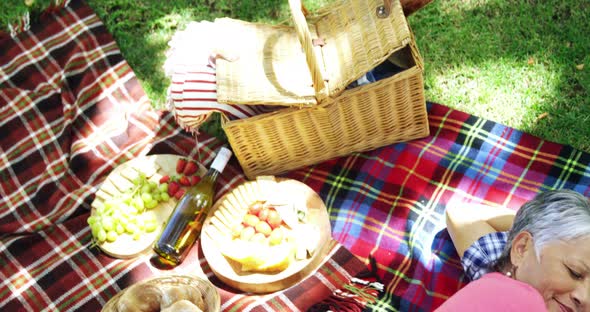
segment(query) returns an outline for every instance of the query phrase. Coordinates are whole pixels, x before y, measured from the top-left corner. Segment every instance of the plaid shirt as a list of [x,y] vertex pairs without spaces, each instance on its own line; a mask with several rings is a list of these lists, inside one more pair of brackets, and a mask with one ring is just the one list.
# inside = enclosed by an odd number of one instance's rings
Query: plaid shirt
[[465,272],[468,278],[472,281],[476,280],[485,274],[491,272],[490,267],[500,256],[507,241],[508,232],[492,232],[481,237],[470,246],[465,252],[461,260]]

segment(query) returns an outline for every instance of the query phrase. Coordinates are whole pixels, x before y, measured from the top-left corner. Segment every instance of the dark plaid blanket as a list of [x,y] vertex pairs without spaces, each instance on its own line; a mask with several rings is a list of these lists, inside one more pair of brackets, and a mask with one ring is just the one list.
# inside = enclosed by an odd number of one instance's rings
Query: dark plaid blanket
[[[13,38],[0,33],[0,128],[2,135],[0,142],[0,268],[0,311],[78,310],[83,311],[97,311],[120,290],[138,281],[157,275],[174,273],[206,276],[218,286],[225,309],[252,307],[256,310],[281,310],[306,309],[315,304],[338,304],[343,307],[360,308],[367,302],[360,297],[355,302],[334,300],[333,291],[349,286],[361,287],[350,280],[357,275],[367,282],[375,279],[367,274],[366,266],[341,245],[335,242],[322,268],[295,287],[266,296],[252,296],[225,287],[213,274],[197,247],[182,264],[171,272],[159,270],[150,263],[150,254],[130,260],[119,260],[107,256],[92,246],[91,233],[86,222],[94,195],[101,183],[115,167],[135,157],[150,154],[178,154],[193,158],[208,166],[222,142],[203,134],[195,137],[181,130],[170,112],[153,112],[133,72],[123,58],[116,44],[99,19],[83,1],[72,1],[68,6],[51,14],[44,15],[39,24]],[[232,160],[219,180],[218,198],[246,179],[236,161]]]
[[[169,112],[152,112],[136,78],[102,23],[82,1],[72,1],[65,9],[43,18],[39,24],[14,38],[0,36],[0,215],[0,311],[96,311],[121,289],[145,278],[163,273],[150,264],[148,255],[128,260],[112,259],[91,246],[91,233],[86,223],[94,193],[111,170],[128,159],[147,154],[170,153],[193,157],[208,165],[221,142],[202,134],[194,137],[180,129]],[[428,104],[431,135],[424,139],[388,146],[364,153],[358,153],[294,171],[284,175],[304,182],[320,194],[329,210],[336,245],[320,269],[300,284],[278,293],[256,296],[229,289],[215,278],[197,246],[176,271],[180,273],[204,273],[220,290],[223,310],[327,310],[331,304],[341,303],[332,310],[355,309],[359,305],[349,305],[332,293],[350,284],[353,276],[382,281],[386,286],[377,301],[365,309],[380,311],[431,311],[464,285],[462,269],[445,227],[444,210],[450,204],[479,203],[516,208],[540,191],[568,187],[589,196],[590,155],[567,146],[545,141],[522,132],[436,104]],[[244,180],[239,164],[233,159],[220,179],[218,197]]]

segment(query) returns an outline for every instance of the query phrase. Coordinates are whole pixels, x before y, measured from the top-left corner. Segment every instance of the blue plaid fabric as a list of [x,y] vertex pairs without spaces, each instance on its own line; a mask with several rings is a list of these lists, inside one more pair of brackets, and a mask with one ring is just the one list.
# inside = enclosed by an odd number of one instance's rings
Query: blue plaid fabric
[[461,260],[466,276],[472,281],[478,279],[485,274],[490,272],[490,265],[499,258],[507,242],[508,232],[493,232],[485,235],[481,237],[470,246],[465,252]]

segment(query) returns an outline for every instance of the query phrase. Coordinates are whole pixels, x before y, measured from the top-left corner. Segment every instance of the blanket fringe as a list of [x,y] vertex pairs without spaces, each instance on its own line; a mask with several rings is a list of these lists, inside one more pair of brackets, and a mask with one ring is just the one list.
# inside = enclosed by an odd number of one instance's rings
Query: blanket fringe
[[383,291],[384,285],[378,282],[372,282],[358,278],[353,277],[348,284],[344,285],[342,289],[335,290],[329,297],[322,301],[311,306],[308,310],[308,312],[344,311],[345,312],[360,312],[372,304],[377,300],[379,293]]
[[30,29],[30,14],[31,13],[27,12],[20,17],[22,18],[19,18],[18,22],[11,24],[8,25],[8,29],[11,37],[13,38],[17,36],[18,34],[22,32],[27,31]]
[[48,10],[58,10],[68,6],[71,0],[54,0],[52,4],[49,6]]

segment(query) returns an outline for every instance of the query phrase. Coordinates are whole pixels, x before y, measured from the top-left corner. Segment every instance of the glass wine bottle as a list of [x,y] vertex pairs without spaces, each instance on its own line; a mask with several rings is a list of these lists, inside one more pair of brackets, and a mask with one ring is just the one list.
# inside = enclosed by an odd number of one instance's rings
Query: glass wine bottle
[[163,231],[153,247],[154,251],[162,258],[176,265],[180,264],[184,259],[195,242],[199,238],[203,223],[213,202],[214,194],[214,188],[216,180],[225,167],[232,154],[229,149],[222,147],[219,151],[210,168],[207,173],[200,182],[188,190],[186,194],[180,199],[170,216]]

